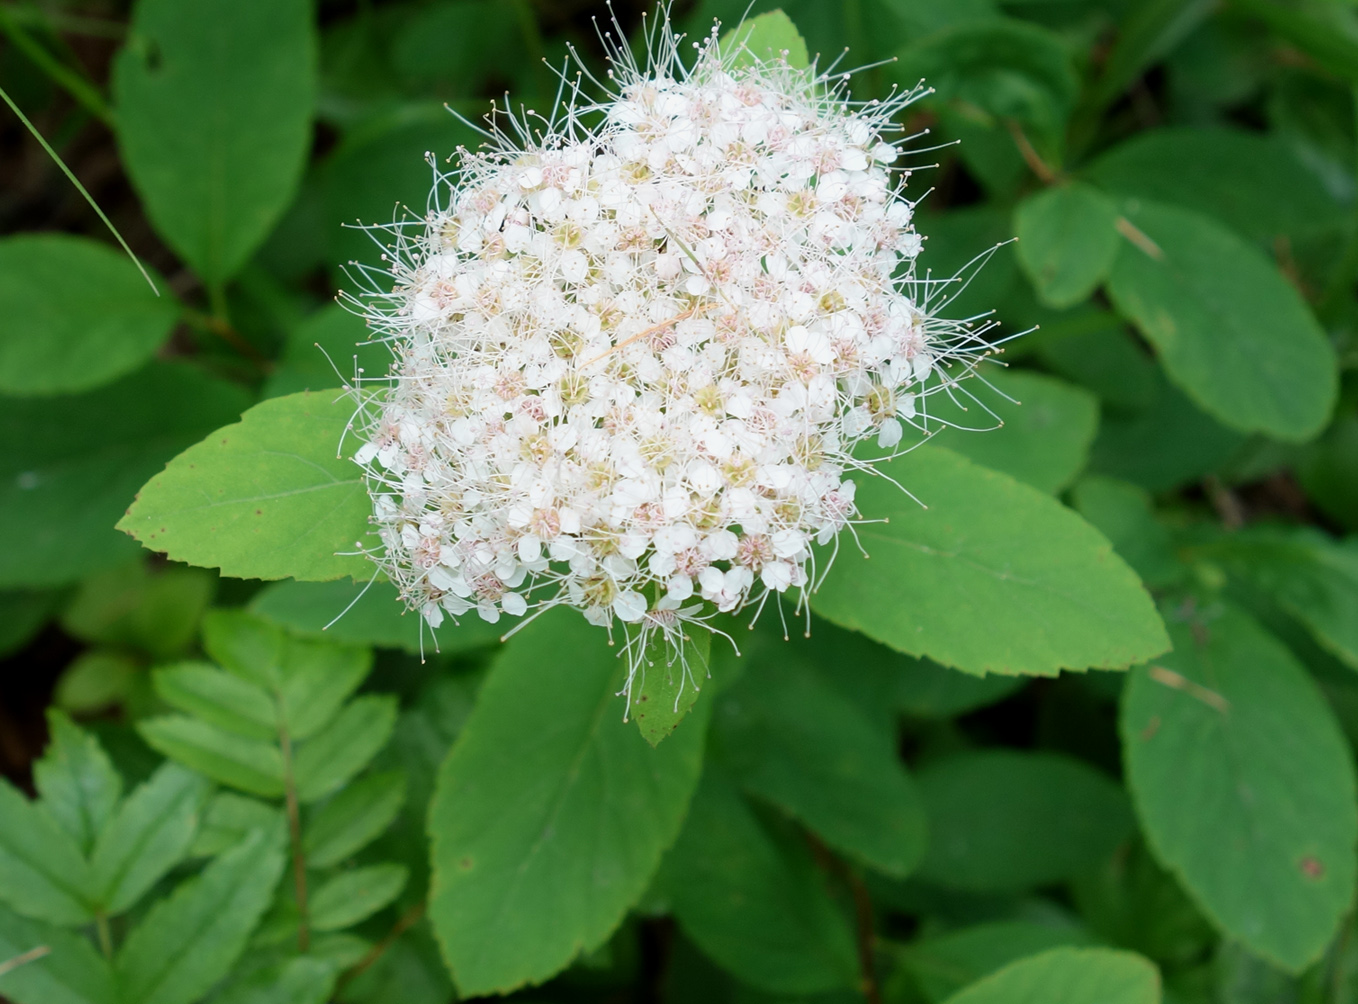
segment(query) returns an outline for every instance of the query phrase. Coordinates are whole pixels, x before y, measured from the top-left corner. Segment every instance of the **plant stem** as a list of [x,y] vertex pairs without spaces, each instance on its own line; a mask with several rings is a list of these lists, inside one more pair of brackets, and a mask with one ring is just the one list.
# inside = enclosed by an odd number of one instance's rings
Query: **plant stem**
[[339,982],[341,986],[355,978],[381,958],[402,933],[412,927],[422,919],[426,910],[426,902],[419,901],[401,916],[390,931],[376,944],[352,967],[344,975]]
[[304,954],[309,951],[310,939],[305,856],[302,843],[299,805],[294,776],[291,740],[286,726],[280,725],[279,736],[284,768],[285,798],[291,845],[296,898],[299,914],[298,939],[298,950]]
[[107,916],[100,910],[95,916],[95,923],[98,940],[101,951],[105,958],[111,960],[113,956],[113,949],[111,935]]
[[113,117],[111,111],[96,87],[82,76],[77,70],[61,62],[23,28],[11,15],[7,8],[0,6],[0,28],[16,47],[35,65],[57,84],[66,90],[87,111],[106,126],[112,127]]
[[20,25],[38,25],[48,27],[52,30],[70,34],[113,39],[123,39],[127,33],[127,26],[119,22],[100,18],[86,17],[51,11],[42,11],[32,7],[5,3],[0,5],[0,11]]
[[0,963],[0,977],[28,963],[32,962],[49,954],[51,950],[48,945],[40,945]]

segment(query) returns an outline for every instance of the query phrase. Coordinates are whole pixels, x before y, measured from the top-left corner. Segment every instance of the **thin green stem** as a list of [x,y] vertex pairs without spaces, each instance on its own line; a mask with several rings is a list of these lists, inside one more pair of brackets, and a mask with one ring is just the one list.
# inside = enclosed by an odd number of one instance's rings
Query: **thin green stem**
[[126,254],[130,257],[157,296],[161,295],[149,273],[127,244],[123,237],[98,205],[79,180],[3,88],[0,88],[0,96],[80,193],[113,235]]
[[291,739],[286,726],[280,724],[279,735],[284,767],[285,801],[290,835],[296,899],[299,913],[298,938],[298,950],[305,955],[310,949],[310,936],[305,854],[302,841],[299,804],[294,775]]
[[30,61],[70,94],[87,111],[106,126],[113,127],[113,115],[97,87],[76,70],[60,61],[35,39],[12,17],[7,8],[0,6],[0,29]]
[[112,939],[107,916],[101,910],[95,914],[95,923],[98,941],[102,953],[106,959],[112,959],[113,955]]

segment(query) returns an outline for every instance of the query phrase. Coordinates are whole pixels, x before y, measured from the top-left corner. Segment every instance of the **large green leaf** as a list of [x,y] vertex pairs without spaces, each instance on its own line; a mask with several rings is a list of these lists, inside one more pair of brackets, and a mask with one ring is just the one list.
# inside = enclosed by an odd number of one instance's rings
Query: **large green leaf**
[[722,757],[744,788],[799,818],[831,846],[889,875],[906,876],[925,853],[926,827],[921,801],[895,750],[893,729],[879,728],[802,658],[753,658],[738,681],[719,697],[714,722],[714,739]]
[[1035,490],[936,447],[924,446],[882,468],[930,508],[925,509],[884,478],[860,477],[856,503],[868,521],[855,531],[872,560],[866,561],[846,548],[812,600],[818,614],[900,650],[970,672],[1053,675],[1063,668],[1122,668],[1164,651],[1169,645],[1148,594],[1104,538],[1071,511]]
[[852,932],[829,895],[805,842],[799,834],[773,834],[764,826],[723,770],[709,762],[680,837],[663,864],[658,884],[686,935],[707,954],[746,983],[774,993],[799,994],[855,987],[858,976]]
[[1057,947],[1015,962],[974,983],[948,999],[947,1004],[1159,1004],[1161,997],[1160,976],[1154,965],[1135,953],[1101,948]]
[[1128,780],[1142,826],[1153,852],[1181,881],[1216,924],[1255,952],[1293,970],[1319,957],[1353,899],[1358,812],[1352,755],[1328,706],[1303,668],[1282,645],[1235,608],[1215,604],[1202,612],[1187,608],[1170,622],[1175,651],[1133,673],[1123,693],[1120,724]]
[[1118,253],[1106,288],[1119,309],[1156,348],[1168,376],[1210,414],[1230,427],[1286,440],[1305,440],[1325,425],[1337,393],[1336,361],[1329,341],[1299,294],[1263,255],[1220,224],[1197,212],[1155,203],[1144,203],[1124,210],[1155,247],[1125,241]]
[[220,284],[236,272],[267,234],[293,196],[309,152],[311,115],[315,92],[316,47],[311,6],[303,0],[204,0],[188,5],[172,0],[140,0],[134,9],[130,41],[114,62],[113,85],[122,158],[158,232],[207,282]]
[[1263,591],[1309,628],[1326,649],[1353,669],[1358,670],[1358,537],[1337,542],[1320,532],[1309,528],[1277,529],[1259,527],[1230,535],[1197,549],[1199,553],[1221,562],[1230,571]]
[[417,614],[407,611],[395,587],[385,582],[372,582],[368,587],[345,579],[331,582],[307,582],[285,581],[269,585],[254,597],[249,608],[264,618],[302,634],[329,638],[333,641],[402,649],[415,655],[432,652],[455,653],[497,644],[505,629],[504,625],[491,625],[472,613],[461,618],[458,624],[447,618],[438,630],[433,629]]
[[267,401],[247,411],[238,424],[221,429],[171,461],[166,470],[146,484],[118,526],[148,547],[192,564],[222,568],[223,574],[268,579],[289,577],[323,580],[350,576],[368,578],[373,567],[358,551],[367,535],[370,505],[358,466],[338,454],[356,406],[339,391],[295,394]]
[[208,795],[209,785],[206,779],[175,764],[163,764],[149,780],[130,793],[99,836],[91,858],[94,895],[102,913],[112,915],[126,910],[182,859],[189,849],[198,827],[199,815]]
[[2,401],[0,414],[0,522],[23,530],[14,534],[0,555],[0,585],[59,585],[136,555],[135,546],[112,528],[140,485],[172,456],[219,425],[234,420],[249,403],[244,390],[182,364],[157,363],[113,385],[76,397]]
[[602,630],[585,622],[575,610],[548,613],[523,630],[498,658],[457,743],[440,772],[429,819],[434,871],[429,913],[460,991],[468,995],[508,989],[549,978],[582,952],[602,944],[645,889],[664,849],[674,840],[699,774],[708,703],[704,701],[672,737],[654,749],[623,719],[624,703],[618,696],[625,668]]
[[89,855],[97,838],[112,816],[121,796],[123,781],[97,740],[76,725],[64,712],[49,707],[47,714],[50,743],[42,758],[33,765],[34,782],[46,810],[74,839],[82,854]]
[[93,917],[90,870],[75,839],[41,806],[28,800],[5,779],[0,778],[0,888],[0,900],[27,917],[72,926],[86,922]]
[[16,1004],[115,1004],[116,997],[111,969],[85,936],[23,918],[0,903],[0,964],[21,957],[37,948],[46,947],[48,952],[0,975],[0,995]]
[[1225,128],[1171,127],[1139,133],[1101,156],[1088,170],[1088,177],[1114,194],[1167,203],[1210,214],[1252,240],[1270,242],[1280,235],[1297,236],[1336,225],[1338,207],[1314,171],[1305,166],[1294,149],[1279,137]]
[[1018,242],[1016,250],[1020,262],[1042,300],[1050,306],[1058,308],[1069,307],[1087,298],[1104,279],[1112,265],[1120,240],[1116,227],[1118,211],[1113,201],[1093,187],[1078,181],[1043,190],[1025,199],[1016,209],[1014,227]]
[[949,887],[985,891],[1018,891],[1070,878],[1097,865],[1135,828],[1125,795],[1115,783],[1082,762],[1057,754],[997,749],[964,753],[925,765],[916,776],[930,825],[930,847],[918,871],[920,878]]
[[121,1001],[142,1004],[192,1004],[228,972],[246,946],[246,941],[266,909],[284,866],[282,846],[259,830],[245,840],[210,863],[202,874],[180,885],[171,896],[158,902],[129,934],[114,960]]
[[147,361],[170,333],[180,306],[166,289],[158,299],[133,262],[119,251],[92,240],[57,234],[34,234],[0,240],[0,353],[0,392],[12,395],[43,395],[86,391],[131,372]]
[[1045,492],[1054,493],[1066,487],[1084,468],[1098,425],[1098,401],[1090,392],[1052,377],[1027,371],[986,371],[983,381],[971,381],[947,394],[934,395],[921,407],[934,420],[957,427],[936,431],[933,442],[968,457],[974,462],[1007,474]]

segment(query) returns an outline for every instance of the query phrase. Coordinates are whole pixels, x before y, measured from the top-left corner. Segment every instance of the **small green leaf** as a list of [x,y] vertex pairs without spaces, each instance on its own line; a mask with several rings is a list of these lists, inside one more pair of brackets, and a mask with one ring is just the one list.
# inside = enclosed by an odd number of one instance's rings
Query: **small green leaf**
[[289,638],[286,643],[281,670],[282,681],[279,693],[279,703],[290,738],[296,742],[310,737],[331,723],[345,701],[362,682],[371,670],[373,662],[371,650],[306,639]]
[[906,653],[975,673],[1055,675],[1061,668],[1120,668],[1163,652],[1169,645],[1152,602],[1130,569],[1113,552],[1106,540],[1070,510],[1035,490],[936,447],[924,446],[882,467],[930,508],[925,509],[884,478],[858,478],[857,505],[868,521],[855,530],[872,559],[866,562],[850,549],[842,552],[812,601],[817,613]]
[[354,700],[322,730],[297,747],[294,766],[298,797],[304,803],[313,802],[333,792],[369,763],[390,737],[397,718],[397,702],[394,697],[385,695],[365,695]]
[[276,737],[277,709],[269,694],[259,687],[206,663],[186,662],[155,670],[152,676],[154,688],[158,696],[173,708],[186,712],[224,730],[247,738],[270,741]]
[[997,921],[982,924],[911,942],[901,953],[901,968],[931,1003],[942,1001],[967,985],[1017,960],[1060,946],[1082,946],[1090,944],[1091,937],[1080,928],[1036,923],[1029,921]]
[[232,981],[219,993],[212,997],[213,1004],[324,1004],[332,998],[338,972],[337,964],[332,960],[314,957],[315,951],[313,947],[313,956],[300,956],[263,968],[240,982]]
[[84,936],[23,918],[0,903],[0,963],[20,957],[40,947],[49,949],[46,954],[0,974],[0,995],[16,1004],[115,1004],[117,999],[110,967]]
[[382,863],[363,867],[340,873],[317,888],[309,904],[311,925],[317,931],[335,931],[352,926],[393,902],[404,887],[408,876],[408,870],[400,864]]
[[1295,972],[1320,956],[1352,902],[1358,839],[1358,792],[1350,750],[1329,708],[1309,676],[1286,648],[1234,607],[1215,606],[1200,612],[1190,607],[1169,620],[1175,651],[1132,673],[1123,692],[1120,725],[1128,781],[1149,846],[1163,865],[1171,869],[1216,924],[1252,950]]
[[930,825],[930,847],[918,871],[919,878],[952,888],[982,891],[1019,891],[1067,879],[1098,864],[1135,828],[1127,799],[1117,784],[1082,762],[1056,754],[994,749],[956,755],[925,765],[916,776]]
[[71,714],[85,714],[107,710],[111,706],[124,701],[144,675],[138,661],[120,653],[91,649],[82,653],[64,668],[53,696],[53,704]]
[[946,1004],[1159,1004],[1161,997],[1160,977],[1156,967],[1143,957],[1130,952],[1099,948],[1058,947],[1017,961],[972,984],[948,999]]
[[29,801],[5,779],[0,779],[0,864],[0,899],[27,917],[65,925],[82,924],[92,919],[90,870],[75,839],[40,805]]
[[715,747],[744,788],[795,816],[835,848],[886,874],[904,877],[917,865],[926,848],[926,825],[920,797],[896,754],[894,730],[876,727],[859,709],[835,690],[805,658],[752,658],[740,679],[719,697],[713,725]]
[[1159,586],[1174,582],[1182,573],[1174,552],[1168,529],[1154,519],[1150,494],[1136,485],[1104,477],[1093,476],[1082,479],[1072,492],[1075,506],[1082,516],[1109,538],[1118,554],[1132,566],[1148,585]]
[[1336,541],[1311,528],[1283,529],[1252,527],[1197,549],[1198,553],[1222,563],[1227,570],[1259,588],[1310,629],[1322,646],[1350,667],[1358,671],[1358,537]]
[[1317,173],[1304,164],[1293,146],[1279,135],[1225,128],[1196,126],[1163,128],[1137,133],[1098,158],[1088,170],[1088,178],[1115,195],[1171,204],[1213,216],[1253,242],[1271,244],[1279,235],[1301,236],[1335,226],[1340,211],[1333,197],[1327,192]]
[[235,385],[206,376],[186,364],[156,363],[117,383],[73,398],[5,400],[0,410],[0,517],[6,526],[23,527],[0,553],[0,586],[64,584],[136,556],[136,547],[112,528],[140,485],[172,456],[219,425],[232,421],[249,402],[244,391]]
[[64,712],[49,707],[47,714],[50,743],[44,756],[33,765],[34,782],[44,807],[75,841],[82,855],[88,855],[100,833],[113,815],[122,793],[123,780],[96,739],[77,726]]
[[208,655],[230,673],[275,693],[281,689],[288,646],[288,635],[277,626],[241,610],[217,609],[207,613],[202,626],[203,646]]
[[136,267],[122,252],[91,239],[49,233],[11,237],[0,241],[0,325],[0,393],[22,396],[74,393],[89,390],[130,373],[145,363],[170,333],[180,306],[168,292],[158,298]]
[[366,586],[344,579],[327,583],[286,581],[270,584],[254,596],[248,609],[268,620],[302,634],[328,638],[335,642],[401,649],[412,654],[435,652],[453,654],[498,644],[506,627],[490,624],[473,614],[462,617],[457,624],[449,618],[435,631],[418,614],[407,611],[393,585],[375,581]]
[[289,577],[320,580],[369,576],[373,565],[357,551],[367,533],[371,506],[357,465],[337,455],[354,411],[353,403],[334,391],[314,394],[306,392],[264,402],[246,412],[238,424],[223,428],[175,458],[163,472],[146,484],[118,527],[151,548],[192,564],[221,568],[226,575],[270,579]]
[[653,747],[676,730],[693,708],[708,680],[712,635],[706,631],[693,629],[683,641],[681,654],[676,655],[665,640],[656,635],[643,656],[643,665],[638,667],[631,702],[630,714],[636,721],[640,732]]
[[1155,347],[1168,376],[1211,415],[1232,428],[1291,441],[1307,440],[1324,426],[1337,398],[1336,358],[1326,336],[1298,292],[1261,253],[1211,219],[1196,212],[1148,202],[1125,213],[1154,246],[1123,242],[1109,277],[1108,292],[1119,309]]
[[1121,239],[1116,228],[1118,209],[1111,199],[1087,184],[1074,182],[1045,189],[1026,198],[1016,209],[1014,227],[1018,240],[1016,251],[1018,259],[1043,302],[1055,308],[1070,307],[1086,299],[1106,277],[1116,255]]
[[203,815],[202,824],[189,851],[190,857],[212,857],[238,844],[256,829],[268,834],[275,833],[281,839],[285,825],[282,813],[272,805],[227,791],[218,793],[212,797]]
[[764,826],[723,770],[708,762],[681,835],[661,867],[658,884],[686,936],[709,956],[744,982],[774,994],[806,994],[854,987],[858,979],[853,937],[846,921],[828,895],[802,836],[782,833],[780,840]]
[[399,771],[372,774],[349,785],[317,811],[307,822],[303,830],[303,846],[309,868],[325,868],[338,864],[360,850],[387,829],[396,817],[405,799],[406,787],[404,775]]
[[741,50],[731,64],[736,68],[746,67],[762,62],[783,59],[793,68],[803,69],[809,66],[810,60],[807,45],[791,19],[781,10],[773,10],[745,20],[722,35],[719,44],[723,54]]
[[264,797],[278,797],[284,793],[284,771],[281,751],[273,744],[241,737],[200,720],[185,716],[163,716],[144,720],[137,725],[138,730],[147,743],[162,754],[223,784]]
[[210,284],[220,285],[234,274],[265,237],[292,198],[308,156],[316,83],[317,46],[311,8],[304,0],[207,0],[188,6],[172,0],[142,0],[135,6],[130,41],[115,59],[112,82],[123,161],[159,234]]
[[1090,392],[1052,377],[1028,371],[984,372],[985,383],[969,382],[947,394],[937,394],[926,402],[930,419],[957,427],[935,432],[932,442],[957,452],[978,464],[1005,473],[1044,492],[1055,493],[1066,487],[1084,469],[1098,426],[1098,401]]
[[211,862],[202,874],[181,884],[170,897],[159,901],[131,931],[114,960],[121,1000],[140,1004],[192,1004],[228,972],[246,946],[247,939],[263,915],[284,867],[282,846],[257,831],[239,845]]
[[1308,499],[1338,523],[1350,531],[1358,532],[1358,410],[1345,409],[1319,439],[1307,447],[1301,458],[1297,473]]
[[624,702],[617,696],[625,670],[602,630],[584,621],[576,610],[547,613],[519,633],[497,659],[460,736],[440,772],[429,816],[433,869],[429,914],[458,987],[464,995],[503,991],[553,976],[579,954],[602,945],[645,889],[664,849],[674,840],[699,774],[708,702],[699,702],[689,721],[661,746],[652,749],[623,718]]
[[165,764],[146,782],[132,791],[100,834],[91,858],[95,901],[103,914],[112,915],[128,909],[153,885],[185,856],[197,831],[200,811],[208,795],[209,785],[204,778],[175,764]]

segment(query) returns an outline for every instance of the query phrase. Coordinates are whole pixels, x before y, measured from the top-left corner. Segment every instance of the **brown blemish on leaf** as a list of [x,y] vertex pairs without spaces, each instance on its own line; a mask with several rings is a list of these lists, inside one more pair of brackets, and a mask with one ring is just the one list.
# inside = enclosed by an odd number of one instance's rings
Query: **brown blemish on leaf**
[[1145,728],[1140,734],[1141,741],[1148,741],[1156,735],[1161,725],[1161,717],[1155,714],[1150,720]]
[[1321,878],[1325,875],[1325,868],[1323,864],[1319,859],[1312,855],[1305,855],[1300,862],[1300,868],[1302,872],[1306,877],[1317,880]]

